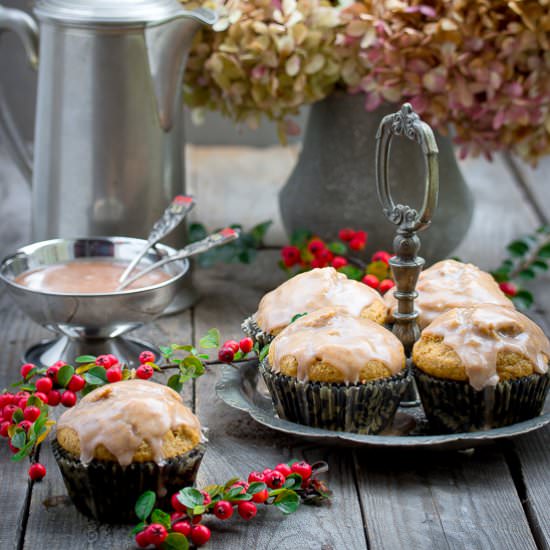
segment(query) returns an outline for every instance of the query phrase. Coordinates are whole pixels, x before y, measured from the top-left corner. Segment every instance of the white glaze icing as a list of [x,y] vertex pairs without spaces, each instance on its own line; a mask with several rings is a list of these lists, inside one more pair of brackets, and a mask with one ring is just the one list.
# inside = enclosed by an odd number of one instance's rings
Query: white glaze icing
[[295,276],[264,296],[260,302],[256,316],[256,321],[262,330],[270,333],[287,325],[296,314],[307,313],[323,307],[335,306],[343,307],[352,315],[358,317],[364,308],[370,306],[373,302],[378,301],[383,305],[383,301],[379,293],[361,282],[351,280],[331,267],[315,269]]
[[485,304],[473,307],[453,309],[441,315],[423,331],[423,335],[434,335],[443,337],[443,342],[456,352],[463,364],[470,383],[475,389],[480,390],[487,386],[495,386],[499,381],[497,370],[497,356],[500,351],[516,352],[530,360],[535,367],[535,371],[542,374],[547,372],[550,355],[550,342],[539,326],[524,315],[513,309],[489,304]]
[[[419,312],[418,322],[421,329],[427,326],[441,314],[456,307],[466,307],[484,303],[496,304],[504,307],[513,308],[512,302],[506,297],[490,274],[481,270],[476,265],[458,262],[454,260],[442,260],[420,274],[417,286],[418,297],[415,301],[415,307]],[[390,317],[397,305],[397,301],[392,290],[386,294],[385,301],[389,309]]]
[[181,396],[167,386],[147,381],[137,380],[129,380],[115,383],[96,389],[81,399],[77,405],[64,413],[59,420],[57,429],[70,428],[77,433],[80,441],[81,461],[87,463],[91,461],[97,446],[103,444],[116,458],[121,465],[129,465],[141,442],[146,441],[152,449],[154,462],[160,463],[164,458],[162,448],[163,438],[168,431],[186,425],[200,432],[200,425],[198,419],[182,402]]
[[303,381],[308,379],[308,367],[316,361],[322,361],[330,364],[342,371],[345,383],[358,383],[360,370],[370,361],[378,360],[388,367],[392,374],[400,372],[404,366],[405,357],[402,344],[392,333],[380,325],[367,319],[353,316],[342,308],[327,307],[317,310],[295,321],[278,334],[270,344],[270,367],[275,372],[280,372],[280,365],[283,358],[290,355],[295,357],[298,363],[297,378]]

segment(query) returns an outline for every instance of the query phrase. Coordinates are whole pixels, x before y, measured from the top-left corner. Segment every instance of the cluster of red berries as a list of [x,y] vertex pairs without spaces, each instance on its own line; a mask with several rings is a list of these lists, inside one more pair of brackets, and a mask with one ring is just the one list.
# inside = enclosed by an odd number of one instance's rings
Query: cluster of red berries
[[252,351],[254,344],[252,338],[246,337],[237,342],[236,340],[229,340],[223,343],[218,352],[218,359],[222,362],[228,363],[242,358]]
[[499,286],[503,293],[507,295],[507,296],[511,298],[517,295],[518,291],[518,287],[513,283],[509,281],[504,281],[499,283]]
[[185,504],[181,494],[184,490],[171,496],[171,510],[169,528],[159,523],[154,523],[147,525],[135,535],[136,544],[141,548],[146,548],[153,545],[158,547],[163,544],[171,533],[178,533],[188,538],[197,546],[201,546],[207,543],[211,536],[211,532],[209,528],[201,523],[204,514],[209,513],[214,515],[221,520],[229,520],[236,512],[243,520],[248,521],[256,516],[258,504],[276,504],[276,498],[285,484],[288,477],[293,474],[298,481],[299,487],[304,488],[311,484],[312,466],[305,461],[288,464],[282,463],[277,465],[274,469],[267,469],[262,472],[254,471],[249,474],[248,481],[240,480],[234,481],[225,486],[210,486],[209,491],[199,491],[200,495],[199,506],[203,513],[195,514]]

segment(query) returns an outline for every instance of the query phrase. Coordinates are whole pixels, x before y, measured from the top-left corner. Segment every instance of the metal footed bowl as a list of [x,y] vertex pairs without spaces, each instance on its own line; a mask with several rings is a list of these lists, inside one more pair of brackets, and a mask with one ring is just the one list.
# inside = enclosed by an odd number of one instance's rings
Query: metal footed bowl
[[323,444],[345,446],[363,446],[377,448],[429,448],[441,450],[456,450],[467,449],[491,443],[497,440],[524,434],[538,429],[550,423],[550,400],[547,400],[543,413],[538,417],[504,427],[475,432],[448,434],[435,434],[430,432],[422,407],[399,408],[391,427],[380,435],[362,435],[349,432],[340,432],[321,429],[295,423],[279,418],[274,409],[271,398],[259,373],[258,363],[255,359],[241,365],[238,369],[228,366],[223,367],[221,379],[216,386],[216,394],[229,406],[246,412],[259,423],[272,429]]

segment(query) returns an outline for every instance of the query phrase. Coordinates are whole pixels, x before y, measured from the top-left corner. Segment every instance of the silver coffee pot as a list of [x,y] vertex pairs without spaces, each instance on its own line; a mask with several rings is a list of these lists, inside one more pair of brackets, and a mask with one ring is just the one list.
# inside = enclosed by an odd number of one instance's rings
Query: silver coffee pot
[[[32,234],[34,240],[62,237],[113,235],[144,237],[174,196],[184,192],[184,169],[181,100],[182,75],[193,38],[201,24],[214,24],[216,17],[214,13],[202,8],[192,11],[185,10],[177,0],[37,0],[34,12],[40,24],[22,11],[0,7],[0,30],[14,30],[21,39],[31,63],[38,66],[38,91],[34,151],[32,156],[16,127],[0,89],[0,124],[20,169],[32,183]],[[181,247],[183,238],[181,234],[174,244]]]

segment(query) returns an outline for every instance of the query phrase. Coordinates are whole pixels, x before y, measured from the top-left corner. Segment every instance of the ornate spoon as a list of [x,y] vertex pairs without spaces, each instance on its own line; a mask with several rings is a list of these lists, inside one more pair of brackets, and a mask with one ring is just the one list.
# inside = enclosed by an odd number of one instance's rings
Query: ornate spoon
[[127,278],[150,248],[156,244],[165,236],[173,230],[176,226],[180,224],[196,204],[192,196],[177,195],[172,201],[159,220],[154,225],[147,239],[147,243],[140,252],[130,263],[119,278],[119,283],[123,283]]
[[239,231],[231,228],[226,228],[214,233],[199,241],[189,244],[174,254],[163,259],[149,266],[124,282],[117,287],[117,291],[122,290],[143,276],[169,263],[202,253],[216,247],[221,246],[237,239],[240,235]]

